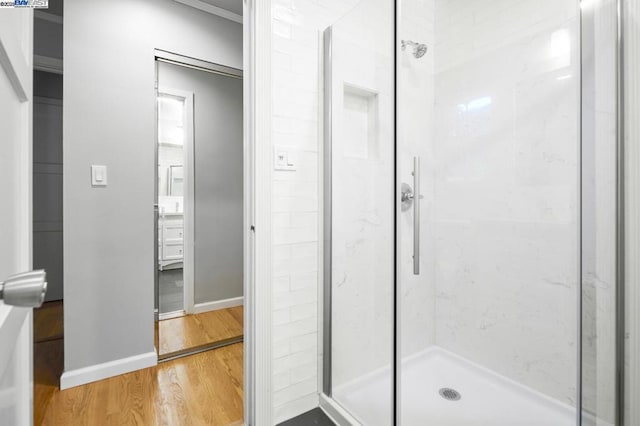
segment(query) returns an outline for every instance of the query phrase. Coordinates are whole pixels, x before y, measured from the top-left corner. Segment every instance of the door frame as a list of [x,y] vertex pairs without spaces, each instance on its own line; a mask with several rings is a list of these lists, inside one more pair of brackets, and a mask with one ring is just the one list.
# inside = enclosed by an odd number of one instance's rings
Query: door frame
[[[273,294],[272,273],[272,250],[273,246],[271,208],[273,147],[271,133],[271,1],[243,0],[243,169],[244,186],[243,219],[243,243],[244,336],[243,366],[244,376],[244,424],[248,426],[273,424],[274,417],[272,375],[273,354],[272,329]],[[155,56],[169,53],[157,50]]]
[[243,0],[243,144],[244,206],[243,204],[244,276],[244,424],[248,426],[273,424],[274,417],[272,375],[273,353],[272,327],[273,309],[272,253],[273,246],[271,208],[273,145],[271,133],[271,74],[271,1]]
[[[243,353],[244,425],[251,426],[273,424],[274,417],[272,375],[273,354],[272,327],[273,295],[272,272],[272,250],[273,246],[271,208],[273,147],[271,133],[271,2],[260,0],[243,0],[243,176],[244,180],[243,219],[243,231],[244,349]],[[156,56],[163,51],[156,50]]]
[[244,321],[244,423],[249,426],[274,424],[274,405],[272,379],[273,350],[272,329],[273,306],[272,253],[273,246],[271,209],[273,145],[271,131],[272,110],[271,99],[272,86],[271,51],[271,1],[257,0],[243,0],[243,66],[245,79],[243,83],[244,137],[244,293],[245,300]]
[[[195,300],[195,174],[194,93],[168,87],[160,87],[158,68],[158,63],[162,62],[233,78],[244,79],[243,70],[199,59],[160,49],[154,49],[156,98],[161,93],[176,97],[185,99],[186,108],[185,123],[188,123],[184,155],[185,159],[184,167],[185,185],[184,212],[183,265],[184,283],[183,306],[184,313],[173,313],[162,316],[159,312],[159,279],[155,278],[155,296],[158,313],[157,319],[169,319],[188,314],[199,313]],[[154,180],[156,209],[158,209],[157,201],[159,192],[157,171],[158,157],[158,112],[156,103],[155,154],[155,170],[156,176]],[[157,261],[159,254],[155,245],[156,254],[154,261],[154,276],[157,276]],[[243,169],[245,174],[250,164],[243,158]],[[245,190],[245,197],[243,201],[243,209],[247,209],[248,202]],[[243,235],[243,247],[248,244],[246,235]],[[155,239],[158,240],[157,229],[158,219],[155,219],[156,235]]]

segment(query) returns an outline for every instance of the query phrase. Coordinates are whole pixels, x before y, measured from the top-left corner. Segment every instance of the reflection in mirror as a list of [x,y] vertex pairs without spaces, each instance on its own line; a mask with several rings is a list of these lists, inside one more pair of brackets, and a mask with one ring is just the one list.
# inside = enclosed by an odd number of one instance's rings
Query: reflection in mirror
[[183,165],[171,165],[168,172],[169,188],[168,195],[172,196],[176,196],[183,197]]
[[185,315],[184,283],[184,205],[185,125],[187,116],[192,118],[192,111],[187,109],[186,96],[182,97],[175,93],[167,93],[159,90],[157,97],[158,125],[158,189],[157,202],[159,210],[158,223],[158,266],[159,320]]
[[[242,138],[242,80],[240,75],[219,72],[216,64],[156,50],[157,106],[157,251],[156,282],[158,297],[158,359],[168,359],[188,353],[240,341],[242,337],[242,199],[243,195]],[[191,66],[184,66],[185,61],[192,61]]]

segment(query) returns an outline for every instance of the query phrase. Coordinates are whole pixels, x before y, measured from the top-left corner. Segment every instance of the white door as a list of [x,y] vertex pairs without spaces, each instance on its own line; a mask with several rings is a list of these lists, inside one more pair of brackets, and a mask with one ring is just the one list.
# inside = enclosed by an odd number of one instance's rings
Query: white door
[[[31,270],[31,144],[32,106],[33,11],[29,9],[4,9],[0,10],[0,283],[13,274]],[[0,424],[21,426],[32,424],[32,309],[11,307],[0,301]]]

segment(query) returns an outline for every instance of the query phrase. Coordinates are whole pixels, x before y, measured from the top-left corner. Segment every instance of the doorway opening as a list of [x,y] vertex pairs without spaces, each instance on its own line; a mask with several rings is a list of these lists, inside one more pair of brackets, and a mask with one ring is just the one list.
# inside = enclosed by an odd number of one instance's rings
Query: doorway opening
[[[39,10],[34,13],[33,97],[32,148],[32,170],[33,174],[32,201],[33,210],[32,225],[33,268],[46,270],[47,288],[44,304],[33,311],[33,378],[35,395],[47,395],[59,386],[59,378],[63,371],[64,357],[64,312],[63,205],[63,2],[53,2],[46,12]],[[41,424],[43,414],[37,410],[34,414],[34,424]]]
[[157,322],[157,347],[159,360],[171,359],[193,353],[241,342],[243,337],[243,170],[242,71],[178,54],[156,50],[156,182],[155,199],[156,261],[155,270]]
[[[243,224],[229,225],[220,217],[237,198],[223,190],[237,191],[238,220],[243,219],[242,73],[216,65],[213,61],[242,69],[242,2],[237,2],[230,13],[202,6],[203,2],[143,1],[125,6],[119,2],[98,3],[64,0],[65,22],[49,15],[63,1],[55,0],[49,12],[38,13],[51,27],[57,19],[65,55],[64,84],[64,222],[64,358],[53,370],[48,363],[40,370],[50,378],[46,389],[38,381],[38,366],[35,371],[34,424],[61,423],[95,424],[96,419],[127,419],[133,409],[141,423],[173,423],[185,413],[206,423],[232,423],[243,418],[243,316],[242,267],[237,277],[224,268],[243,264]],[[158,144],[156,108],[163,96],[154,89],[159,87],[191,92],[193,166],[173,164],[162,175],[153,160]],[[241,88],[214,110],[205,105],[203,91],[163,79],[162,67],[224,79],[216,88],[220,93],[229,85]],[[161,175],[166,187],[165,197],[183,198],[177,208],[165,200],[164,219],[175,221],[182,211],[182,226],[164,227],[165,249],[171,250],[159,265],[154,248],[161,248],[157,220],[153,218],[153,206],[158,200],[154,187]],[[154,305],[154,270],[175,287],[174,304]],[[206,245],[212,235],[237,230],[237,250],[217,251]],[[208,152],[219,142],[237,142],[238,160],[226,153]],[[154,338],[154,314],[159,320],[161,312],[176,316],[155,322],[156,336],[184,346],[163,349]],[[217,131],[237,129],[237,136],[214,133],[201,144],[198,138],[209,124]],[[141,401],[160,393],[173,397],[131,407],[126,401]],[[193,209],[189,209],[186,189],[190,171],[193,177]],[[231,167],[220,181],[199,174],[225,170],[223,162]],[[86,402],[81,410],[65,410],[78,395]],[[192,338],[209,324],[216,328],[200,334],[206,342]],[[227,347],[190,356],[183,356],[211,348],[214,344]],[[221,199],[210,200],[198,194],[222,193]],[[193,216],[193,238],[187,237],[190,212]],[[239,292],[234,294],[225,284],[238,282]],[[188,51],[192,58],[168,53]],[[191,386],[193,374],[199,374],[197,386]],[[107,394],[115,404],[101,404]],[[237,179],[239,191],[228,183]],[[187,262],[193,264],[190,282]],[[192,246],[191,261],[185,251]],[[182,158],[187,144],[182,140]],[[176,378],[177,370],[188,372]],[[185,102],[173,96],[174,103]],[[206,98],[221,100],[221,95]],[[123,397],[123,389],[132,392]]]

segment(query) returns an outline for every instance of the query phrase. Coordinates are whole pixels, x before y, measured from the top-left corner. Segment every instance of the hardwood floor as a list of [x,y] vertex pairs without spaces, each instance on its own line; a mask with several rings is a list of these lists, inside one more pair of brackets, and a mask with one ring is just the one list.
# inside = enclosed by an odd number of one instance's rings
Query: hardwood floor
[[182,353],[187,350],[196,350],[217,343],[225,343],[243,337],[243,306],[229,308],[171,319],[159,321],[159,348],[160,356],[165,356]]
[[[243,344],[239,343],[165,362],[153,367],[62,391],[59,388],[59,379],[64,367],[63,352],[62,302],[46,304],[34,312],[34,424],[63,426],[88,425],[174,425],[178,426],[203,425],[240,426],[243,418]],[[178,318],[183,321],[166,320],[159,323],[164,333],[164,343],[166,350],[175,350],[186,345],[201,345],[205,341],[223,340],[242,336],[242,307]]]
[[203,425],[241,425],[243,417],[243,344],[239,343],[162,363],[157,366],[74,388],[60,391],[58,386],[35,381],[35,425],[174,425],[178,426]]
[[34,309],[33,321],[34,353],[34,425],[42,424],[42,417],[37,404],[48,401],[55,389],[59,387],[59,379],[64,367],[63,355],[64,351],[63,301],[45,302],[42,307]]

